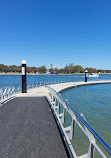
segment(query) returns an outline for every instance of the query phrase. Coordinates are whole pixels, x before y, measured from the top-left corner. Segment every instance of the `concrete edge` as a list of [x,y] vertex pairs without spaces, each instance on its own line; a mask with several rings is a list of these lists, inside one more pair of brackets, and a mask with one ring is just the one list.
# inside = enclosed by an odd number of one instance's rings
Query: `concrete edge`
[[[72,85],[68,87],[64,87],[64,88],[58,91],[58,93],[63,93],[61,92],[65,91],[69,89],[76,88],[82,86],[94,85],[101,84],[111,84],[111,81],[90,81],[88,82],[81,83],[79,82],[75,82],[75,85]],[[73,81],[73,83],[74,83],[74,82]],[[56,89],[55,88],[55,90],[56,90]]]

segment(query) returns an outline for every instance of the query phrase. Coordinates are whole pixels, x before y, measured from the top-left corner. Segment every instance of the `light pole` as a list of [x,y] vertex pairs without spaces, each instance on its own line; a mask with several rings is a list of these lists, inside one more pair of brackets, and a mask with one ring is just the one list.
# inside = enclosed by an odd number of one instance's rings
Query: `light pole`
[[24,59],[22,62],[22,93],[27,93],[27,89],[26,78],[26,61]]
[[88,71],[86,69],[85,71],[85,82],[87,82],[87,75]]

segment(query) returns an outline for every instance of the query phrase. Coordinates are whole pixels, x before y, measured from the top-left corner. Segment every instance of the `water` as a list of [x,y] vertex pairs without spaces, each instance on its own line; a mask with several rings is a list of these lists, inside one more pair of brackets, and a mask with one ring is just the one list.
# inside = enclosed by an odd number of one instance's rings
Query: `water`
[[[57,80],[55,81],[60,80],[58,81],[63,80],[67,80],[80,81],[84,81],[84,74],[82,75],[27,75],[27,83],[30,83],[44,81],[42,82],[47,81],[52,81]],[[0,88],[5,87],[16,86],[21,85],[21,81],[22,79],[21,75],[0,75]],[[88,78],[88,80],[109,80],[107,79],[111,80],[111,74],[102,74],[98,76],[100,77],[98,78]]]
[[[111,84],[101,84],[99,85],[91,85],[83,86],[75,88],[70,89],[63,92],[62,91],[62,96],[67,99],[68,99],[71,105],[75,108],[78,113],[83,113],[87,121],[106,141],[110,146],[111,144]],[[75,140],[72,141],[72,144],[75,145],[78,155],[79,154],[84,152],[84,150],[88,149],[88,142],[86,138],[84,136],[78,128],[76,131],[77,133],[75,137]]]

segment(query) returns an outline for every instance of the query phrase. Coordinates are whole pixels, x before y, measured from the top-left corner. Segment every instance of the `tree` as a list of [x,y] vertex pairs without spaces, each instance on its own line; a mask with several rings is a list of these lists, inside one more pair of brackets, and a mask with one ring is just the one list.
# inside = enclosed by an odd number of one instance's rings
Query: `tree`
[[59,69],[58,72],[62,74],[64,71],[64,69]]
[[54,74],[54,69],[52,68],[50,68],[49,71],[51,74]]
[[54,74],[58,74],[58,68],[55,68],[54,72],[56,73]]
[[98,71],[94,68],[85,68],[85,70],[86,70],[90,73],[96,73]]
[[42,66],[38,68],[38,72],[41,73],[46,73],[47,70],[45,66]]
[[67,65],[66,65],[63,71],[65,73],[69,73],[69,69]]
[[53,64],[49,64],[51,65],[51,69],[50,67],[49,71],[52,75],[54,73]]
[[18,67],[16,65],[13,65],[9,66],[9,71],[12,72],[17,72],[18,71]]
[[9,67],[8,66],[4,66],[2,69],[2,72],[6,72],[4,73],[10,72],[9,69]]
[[3,64],[0,64],[0,72],[2,72],[3,68],[7,67]]
[[80,65],[76,65],[75,67],[75,71],[78,73],[83,73],[84,72],[84,68]]
[[69,65],[67,67],[69,71],[74,67],[74,64],[73,63],[69,63]]

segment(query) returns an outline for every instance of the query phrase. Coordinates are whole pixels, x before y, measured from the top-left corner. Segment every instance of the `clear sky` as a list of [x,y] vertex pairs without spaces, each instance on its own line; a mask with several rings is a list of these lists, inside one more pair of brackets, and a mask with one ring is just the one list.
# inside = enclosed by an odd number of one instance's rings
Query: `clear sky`
[[67,64],[71,63],[83,65],[81,66],[86,67],[91,67],[105,69],[111,69],[111,0],[1,0],[0,3],[0,63],[8,65],[20,65],[22,60],[25,59],[27,62],[28,66],[37,66],[46,65],[48,69],[51,63],[52,64],[59,67],[63,67]]

